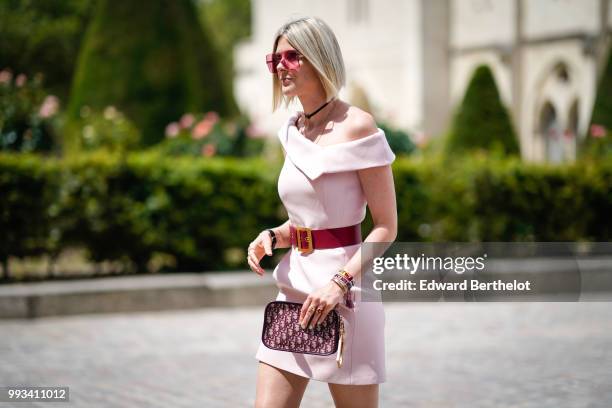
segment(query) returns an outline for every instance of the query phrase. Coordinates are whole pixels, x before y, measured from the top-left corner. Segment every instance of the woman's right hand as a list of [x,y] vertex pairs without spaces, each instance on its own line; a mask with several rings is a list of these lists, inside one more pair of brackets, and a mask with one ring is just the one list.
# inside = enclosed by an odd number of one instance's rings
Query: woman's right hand
[[253,271],[263,277],[265,270],[258,264],[264,255],[272,256],[272,240],[269,232],[264,230],[249,244],[247,254],[247,260],[250,267]]

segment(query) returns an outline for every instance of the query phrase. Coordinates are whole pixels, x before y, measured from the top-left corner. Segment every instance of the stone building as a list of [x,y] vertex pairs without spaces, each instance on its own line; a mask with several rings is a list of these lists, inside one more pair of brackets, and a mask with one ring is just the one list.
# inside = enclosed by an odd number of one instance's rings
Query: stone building
[[235,85],[237,102],[267,133],[274,133],[288,113],[283,110],[271,113],[271,77],[265,66],[264,55],[271,52],[274,31],[291,16],[312,15],[325,19],[337,35],[347,67],[347,87],[340,96],[361,106],[368,105],[376,118],[408,131],[417,138],[439,137],[447,128],[454,108],[461,100],[475,67],[484,63],[492,69],[502,100],[511,112],[520,140],[522,156],[525,160],[558,162],[574,160],[577,140],[586,134],[595,95],[598,73],[603,67],[612,32],[612,0],[284,0],[252,0],[253,36],[235,49],[236,71]]

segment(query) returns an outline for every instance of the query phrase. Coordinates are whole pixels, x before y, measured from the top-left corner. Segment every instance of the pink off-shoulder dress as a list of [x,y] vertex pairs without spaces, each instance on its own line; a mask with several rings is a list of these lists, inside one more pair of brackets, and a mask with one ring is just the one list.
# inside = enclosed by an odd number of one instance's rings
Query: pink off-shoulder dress
[[[294,112],[277,133],[286,155],[278,181],[279,196],[293,225],[317,229],[343,227],[360,223],[365,219],[367,202],[356,170],[386,165],[394,162],[395,156],[387,142],[384,132],[379,128],[377,132],[359,139],[327,146],[318,145],[303,136],[294,125],[299,112]],[[386,382],[385,348],[385,313],[381,302],[360,302],[360,278],[352,289],[354,308],[348,308],[343,301],[335,308],[344,319],[346,333],[342,367],[338,369],[334,354],[327,356],[321,356],[272,350],[260,343],[255,358],[262,362],[310,379],[331,383],[360,385]],[[359,248],[360,244],[328,249],[316,249],[309,254],[303,254],[295,248],[290,248],[273,271],[273,276],[279,289],[276,299],[303,303],[308,295],[317,289],[326,285],[337,271],[342,268]]]

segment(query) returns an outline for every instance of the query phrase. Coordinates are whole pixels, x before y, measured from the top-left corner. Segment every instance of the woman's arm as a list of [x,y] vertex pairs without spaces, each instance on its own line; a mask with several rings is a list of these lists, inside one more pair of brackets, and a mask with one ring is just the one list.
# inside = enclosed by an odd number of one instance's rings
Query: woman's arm
[[[372,216],[374,227],[363,242],[393,242],[397,235],[397,218],[396,197],[392,170],[390,165],[386,165],[358,170],[358,176]],[[351,126],[352,139],[363,137],[373,134],[378,130],[375,122],[371,115],[365,114]],[[361,272],[361,247],[351,258],[344,268],[352,277],[357,277]],[[387,248],[375,248],[383,252]],[[372,260],[363,260],[365,265]]]
[[277,240],[276,244],[275,249],[280,248],[287,248],[291,246],[290,239],[290,222],[288,219],[286,222],[279,226],[270,229],[274,231]]
[[[374,228],[366,238],[364,242],[391,242],[395,240],[397,233],[397,218],[396,201],[393,177],[390,165],[381,166],[363,169],[357,171],[364,194],[374,222]],[[300,312],[300,323],[303,327],[308,321],[312,312],[308,311],[311,305],[325,305],[321,314],[311,322],[311,327],[325,320],[329,312],[345,295],[344,290],[331,279],[328,284],[309,295],[304,303]],[[371,115],[366,113],[358,115],[348,128],[349,138],[354,140],[371,135],[378,131],[376,124]],[[344,267],[345,271],[355,278],[359,278],[361,271],[361,246]],[[385,252],[386,244],[383,248],[376,248],[376,252]]]

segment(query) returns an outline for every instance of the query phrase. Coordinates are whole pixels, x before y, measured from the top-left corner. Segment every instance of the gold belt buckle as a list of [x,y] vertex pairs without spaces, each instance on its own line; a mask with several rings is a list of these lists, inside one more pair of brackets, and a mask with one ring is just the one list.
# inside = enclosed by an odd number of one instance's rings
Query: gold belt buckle
[[[297,244],[298,250],[303,254],[307,254],[313,252],[314,248],[313,247],[312,236],[311,229],[306,227],[300,227],[296,226]],[[302,231],[306,232],[306,236],[303,240],[301,234]],[[305,249],[302,244],[306,240],[307,245]]]

